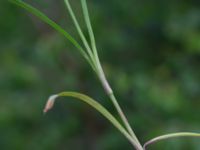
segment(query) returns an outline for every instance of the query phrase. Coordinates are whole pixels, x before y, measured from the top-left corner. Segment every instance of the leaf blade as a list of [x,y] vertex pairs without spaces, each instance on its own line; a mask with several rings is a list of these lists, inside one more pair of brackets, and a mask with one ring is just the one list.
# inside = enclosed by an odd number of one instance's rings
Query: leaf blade
[[145,150],[148,145],[154,144],[154,143],[159,141],[164,140],[171,138],[184,137],[196,137],[200,138],[200,133],[185,132],[178,132],[178,133],[164,134],[166,135],[159,136],[152,139],[148,141],[144,144],[143,149]]
[[[78,99],[76,100],[80,100],[88,104],[100,113],[108,120],[123,134],[131,143],[134,147],[138,147],[137,143],[136,142],[129,134],[124,128],[110,112],[104,107],[99,103],[90,97],[84,94],[79,93],[75,92],[62,92],[56,95],[53,95],[54,98],[61,97],[72,97]],[[52,99],[52,95],[48,101],[47,100],[47,105],[46,105],[48,108],[48,103],[51,102],[49,103],[53,102],[54,104],[55,99]]]
[[73,10],[69,2],[69,0],[64,0],[65,3],[72,19],[75,26],[82,41],[85,47],[90,58],[93,62],[95,65],[95,60],[94,60],[92,51],[87,41],[85,36],[84,35],[82,30],[78,22],[74,12],[73,11]]
[[67,32],[60,26],[48,17],[43,13],[37,9],[26,3],[20,0],[8,0],[11,2],[19,6],[36,16],[41,20],[52,27],[53,28],[58,32],[68,39],[80,52],[83,56],[89,63],[92,67],[94,67],[93,63],[92,63],[87,54],[77,41]]

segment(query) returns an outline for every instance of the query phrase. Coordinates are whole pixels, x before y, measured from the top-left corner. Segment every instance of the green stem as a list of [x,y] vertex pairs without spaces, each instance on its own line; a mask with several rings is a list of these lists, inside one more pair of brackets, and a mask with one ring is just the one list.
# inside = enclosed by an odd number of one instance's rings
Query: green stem
[[106,79],[105,75],[101,66],[99,62],[98,65],[99,63],[99,67],[101,67],[100,72],[99,78],[103,86],[105,91],[111,100],[118,113],[126,128],[129,133],[133,139],[135,141],[136,141],[138,148],[138,150],[143,150],[143,148],[136,136],[129,123],[128,120],[122,110],[115,96],[114,95],[114,94],[107,80]]
[[132,137],[138,144],[140,147],[141,149],[142,147],[142,146],[139,141],[131,127],[128,121],[121,108],[118,102],[117,101],[117,100],[113,93],[109,95],[110,98],[118,112],[118,113],[120,116],[123,122],[129,133]]
[[90,35],[91,44],[92,48],[96,63],[96,68],[97,66],[98,73],[97,73],[102,84],[106,92],[110,98],[118,113],[124,123],[125,126],[129,133],[132,137],[138,144],[140,149],[142,149],[142,147],[136,136],[128,122],[128,121],[123,112],[114,95],[112,90],[107,81],[103,70],[101,65],[100,62],[97,51],[95,39],[92,27],[90,20],[89,14],[87,6],[87,4],[86,0],[81,0],[82,7],[85,21],[88,29],[89,37]]

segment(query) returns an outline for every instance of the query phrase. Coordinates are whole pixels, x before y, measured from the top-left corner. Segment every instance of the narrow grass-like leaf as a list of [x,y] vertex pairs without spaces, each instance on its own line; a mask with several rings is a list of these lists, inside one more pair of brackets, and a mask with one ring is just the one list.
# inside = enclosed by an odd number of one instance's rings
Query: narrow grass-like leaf
[[56,23],[49,18],[43,13],[37,9],[26,3],[20,0],[8,0],[11,2],[23,8],[36,16],[41,19],[41,20],[49,25],[57,31],[66,37],[80,52],[83,56],[89,63],[92,67],[92,68],[96,70],[93,63],[91,61],[87,54],[77,41],[67,32],[61,27]]
[[84,18],[88,29],[89,37],[90,35],[91,44],[94,55],[95,55],[96,59],[98,59],[98,56],[97,51],[95,38],[91,23],[89,13],[87,6],[87,4],[86,0],[81,0],[82,7],[83,11]]
[[157,137],[150,140],[144,144],[143,149],[145,150],[148,145],[153,144],[159,141],[168,139],[172,138],[183,137],[196,137],[200,138],[200,133],[196,133],[186,132],[181,132],[179,133],[173,133],[160,136]]
[[107,119],[122,133],[133,145],[135,147],[138,149],[139,149],[137,144],[135,140],[133,140],[133,139],[120,123],[117,120],[108,110],[96,101],[88,96],[80,93],[74,92],[63,92],[56,95],[51,96],[47,102],[47,103],[44,110],[45,113],[50,109],[53,107],[54,103],[56,98],[61,97],[72,97],[82,101],[88,104],[99,112]]
[[73,11],[69,2],[69,0],[64,0],[68,10],[71,16],[75,26],[77,30],[84,45],[87,51],[89,56],[91,57],[89,58],[93,61],[94,65],[96,62],[95,62],[93,54],[91,49],[83,33],[79,24]]
[[[104,73],[104,72],[100,63],[96,46],[95,38],[91,23],[89,13],[87,6],[86,0],[81,0],[81,4],[82,6],[84,19],[88,30],[89,38],[90,36],[91,45],[95,61],[96,61],[96,65],[98,73],[97,73],[100,79],[101,80],[105,80],[102,78],[105,78]],[[112,90],[107,88],[108,90],[106,91],[110,91]]]

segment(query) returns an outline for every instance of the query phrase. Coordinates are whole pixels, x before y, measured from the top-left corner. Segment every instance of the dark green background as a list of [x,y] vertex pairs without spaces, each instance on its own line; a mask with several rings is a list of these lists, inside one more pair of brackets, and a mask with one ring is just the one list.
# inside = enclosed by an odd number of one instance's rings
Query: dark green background
[[[121,105],[135,131],[142,143],[153,137],[163,134],[180,131],[187,131],[200,132],[200,5],[200,0],[118,0],[88,0],[89,8],[96,38],[99,52],[103,67]],[[129,150],[133,149],[129,143],[111,124],[98,113],[83,103],[67,98],[61,98],[47,115],[42,114],[43,107],[49,95],[69,90],[85,93],[96,99],[113,113],[117,114],[111,103],[104,93],[103,89],[91,69],[78,52],[64,37],[30,14],[5,0],[0,0],[0,150]],[[79,41],[78,35],[74,27],[62,0],[29,0],[28,2],[41,10],[67,30]],[[182,138],[161,142],[150,147],[149,150],[200,150],[200,139]],[[86,34],[87,33],[83,19],[79,0],[72,0],[72,4]]]

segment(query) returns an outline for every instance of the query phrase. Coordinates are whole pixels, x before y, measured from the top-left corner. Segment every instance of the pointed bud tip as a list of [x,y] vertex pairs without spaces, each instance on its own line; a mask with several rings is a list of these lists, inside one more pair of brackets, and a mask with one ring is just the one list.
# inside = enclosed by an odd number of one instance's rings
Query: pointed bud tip
[[48,99],[44,109],[43,108],[43,112],[44,114],[48,112],[54,105],[54,103],[56,99],[58,96],[59,95],[53,95],[48,98],[50,99]]

